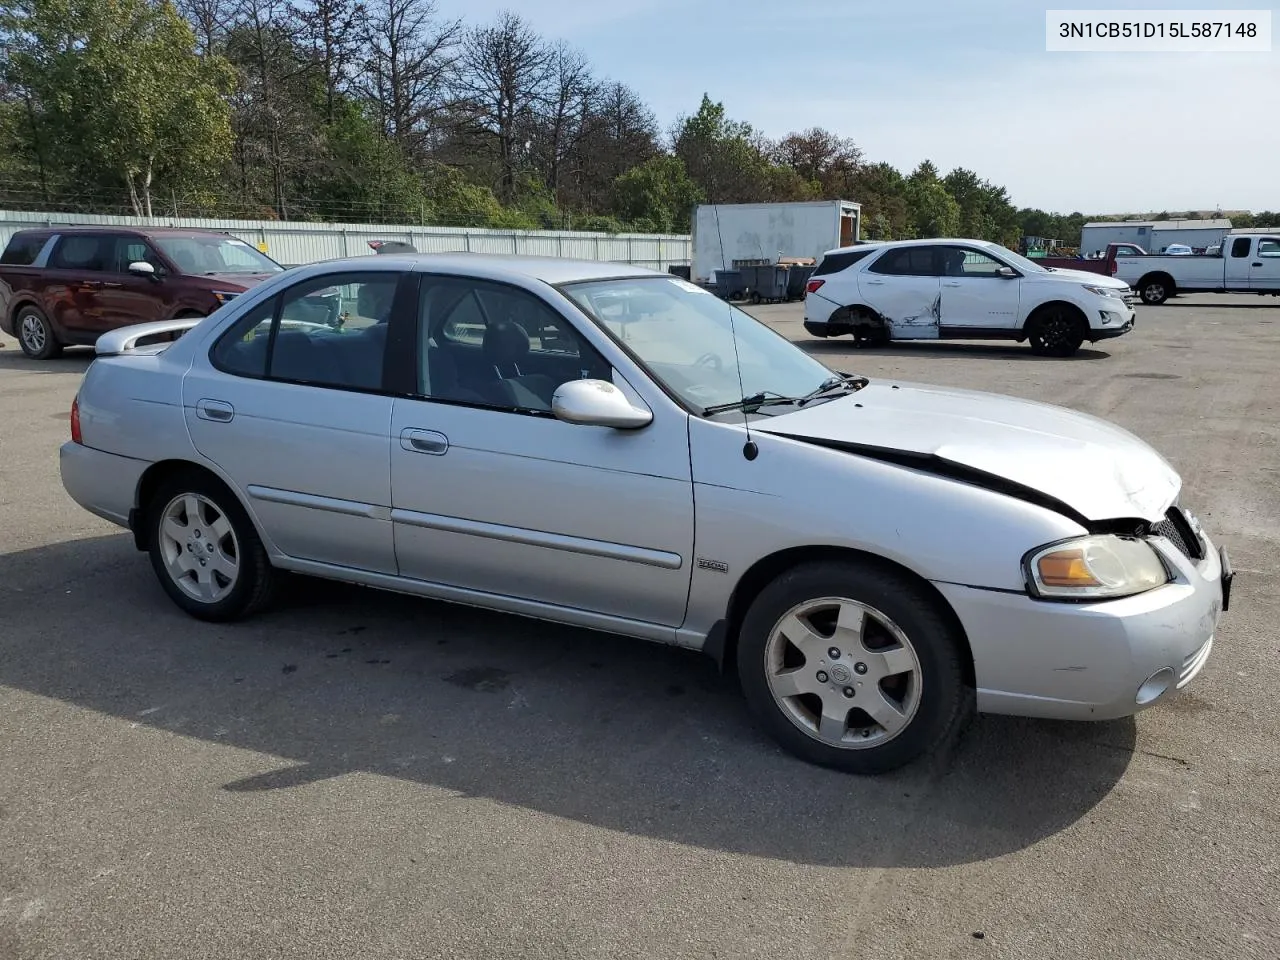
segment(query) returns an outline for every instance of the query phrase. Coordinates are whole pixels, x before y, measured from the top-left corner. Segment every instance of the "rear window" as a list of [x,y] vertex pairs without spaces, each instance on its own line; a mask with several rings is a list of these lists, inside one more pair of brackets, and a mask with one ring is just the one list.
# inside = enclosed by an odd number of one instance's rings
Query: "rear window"
[[868,256],[876,248],[868,247],[865,248],[839,252],[825,255],[812,276],[824,275],[839,272]]
[[49,234],[25,234],[19,233],[11,237],[3,252],[0,256],[0,264],[17,265],[29,265],[33,263],[48,239]]

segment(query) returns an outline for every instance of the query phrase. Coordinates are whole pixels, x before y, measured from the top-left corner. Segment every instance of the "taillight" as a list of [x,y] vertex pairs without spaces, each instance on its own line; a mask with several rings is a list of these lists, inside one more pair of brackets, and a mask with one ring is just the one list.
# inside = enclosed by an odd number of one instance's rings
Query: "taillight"
[[82,444],[82,439],[78,400],[78,395],[73,401],[70,417],[72,441],[77,444]]
[[806,285],[806,293],[814,293],[826,282],[821,279],[810,279]]

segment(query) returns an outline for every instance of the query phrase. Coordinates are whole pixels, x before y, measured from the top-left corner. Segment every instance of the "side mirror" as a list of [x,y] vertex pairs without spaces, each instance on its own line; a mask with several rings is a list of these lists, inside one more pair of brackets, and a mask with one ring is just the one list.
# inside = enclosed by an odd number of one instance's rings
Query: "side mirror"
[[157,278],[156,269],[150,262],[144,261],[136,261],[129,264],[128,269],[130,273],[154,279]]
[[996,270],[996,276],[1003,278],[1015,278],[1018,274],[1013,268],[1006,266],[1002,266]]
[[574,424],[604,426],[622,429],[634,429],[646,426],[653,420],[652,412],[634,407],[624,393],[611,383],[602,380],[584,379],[569,381],[561,385],[555,392],[552,399],[552,410],[557,419]]

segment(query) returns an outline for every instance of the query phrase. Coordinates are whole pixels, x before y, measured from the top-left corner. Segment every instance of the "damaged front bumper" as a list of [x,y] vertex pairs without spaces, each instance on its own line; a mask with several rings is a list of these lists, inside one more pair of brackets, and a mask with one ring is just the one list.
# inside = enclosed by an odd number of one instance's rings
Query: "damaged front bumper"
[[1152,540],[1175,572],[1173,582],[1142,594],[1109,601],[1078,604],[1040,601],[1028,595],[940,583],[936,585],[955,610],[966,631],[973,652],[977,687],[977,708],[981,712],[1074,720],[1107,720],[1131,715],[1165,700],[1192,681],[1208,660],[1221,616],[1229,604],[1233,575],[1229,558],[1204,536],[1204,558],[1193,562],[1165,540]]

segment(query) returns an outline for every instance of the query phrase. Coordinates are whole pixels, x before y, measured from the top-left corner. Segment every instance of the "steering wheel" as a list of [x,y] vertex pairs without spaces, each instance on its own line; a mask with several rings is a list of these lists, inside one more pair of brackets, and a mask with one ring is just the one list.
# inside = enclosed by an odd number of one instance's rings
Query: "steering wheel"
[[694,361],[694,365],[703,365],[708,366],[717,371],[722,370],[722,361],[718,354],[711,352],[706,352]]

